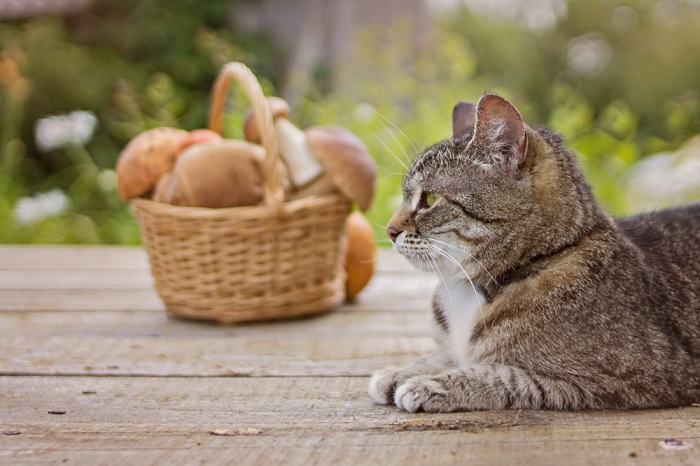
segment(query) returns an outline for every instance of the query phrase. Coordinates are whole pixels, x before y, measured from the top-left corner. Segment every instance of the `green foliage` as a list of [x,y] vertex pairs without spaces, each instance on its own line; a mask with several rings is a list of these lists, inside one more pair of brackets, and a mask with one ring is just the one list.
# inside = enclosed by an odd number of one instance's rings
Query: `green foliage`
[[[316,83],[291,116],[301,127],[322,124],[343,126],[361,137],[376,160],[379,171],[376,199],[368,217],[379,231],[400,201],[400,180],[405,167],[422,149],[450,135],[450,110],[457,100],[476,101],[485,90],[511,98],[529,122],[548,126],[565,137],[603,205],[615,215],[630,213],[623,180],[636,163],[650,153],[672,150],[700,130],[700,66],[700,8],[690,2],[639,0],[569,0],[567,15],[551,30],[531,30],[512,21],[460,11],[436,26],[429,47],[415,51],[407,28],[369,30],[360,38],[354,58],[334,73],[322,65],[312,77]],[[191,129],[205,126],[210,86],[221,64],[235,59],[252,65],[270,95],[279,86],[284,58],[278,46],[268,38],[232,30],[226,19],[235,8],[236,0],[179,1],[97,0],[88,12],[64,19],[52,18],[0,25],[0,122],[0,242],[138,243],[138,231],[127,207],[115,200],[112,169],[119,150],[132,137],[147,128],[166,125]],[[72,146],[41,153],[34,145],[34,126],[37,119],[78,109],[93,111],[100,124],[87,147]],[[71,197],[70,206],[63,214],[23,226],[14,220],[12,212],[19,198],[58,187]],[[240,136],[242,104],[225,117],[225,132],[228,137]],[[571,61],[585,58],[586,47],[593,47],[604,65],[589,69],[572,66]],[[232,100],[243,101],[239,91]],[[5,72],[14,66],[16,74]]]
[[[279,75],[279,54],[273,42],[263,37],[234,32],[225,22],[232,1],[173,0],[168,2],[129,0],[100,0],[88,11],[67,19],[41,18],[16,24],[0,23],[0,50],[5,68],[12,69],[12,76],[0,74],[0,242],[138,243],[139,239],[136,225],[127,207],[118,201],[108,181],[118,153],[128,140],[145,129],[161,126],[173,126],[191,129],[205,126],[211,85],[222,64],[234,60],[246,62],[264,77]],[[49,115],[66,113],[78,109],[92,111],[100,123],[88,147],[69,147],[42,152],[34,144],[34,122]],[[59,187],[71,196],[70,206],[63,214],[23,226],[12,217],[13,208],[21,197],[47,191]],[[19,80],[28,88],[26,92],[12,91],[13,82]],[[75,159],[76,151],[83,151],[87,158]]]

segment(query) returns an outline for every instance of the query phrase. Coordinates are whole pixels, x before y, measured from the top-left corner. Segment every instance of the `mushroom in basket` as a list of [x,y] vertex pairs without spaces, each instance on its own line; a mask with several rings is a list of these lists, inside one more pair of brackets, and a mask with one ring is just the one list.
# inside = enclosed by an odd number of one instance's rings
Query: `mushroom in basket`
[[189,146],[207,141],[213,141],[222,139],[219,135],[209,130],[196,130],[191,132],[169,127],[162,127],[146,131],[133,138],[119,156],[116,168],[118,180],[118,194],[122,200],[127,200],[141,196],[151,191],[162,175],[171,171],[179,154]]
[[[374,193],[374,183],[376,175],[375,165],[363,144],[356,136],[344,129],[337,127],[316,126],[303,131],[294,125],[287,119],[289,107],[284,100],[272,96],[268,100],[272,112],[281,156],[287,166],[291,183],[291,199],[338,192],[357,204],[362,211],[369,209]],[[252,142],[259,142],[259,132],[255,123],[255,115],[251,112],[246,119],[244,131],[246,139]]]
[[[159,128],[147,131],[132,139],[120,156],[117,165],[119,196],[125,200],[143,196],[152,191],[154,201],[183,206],[217,208],[257,205],[263,201],[264,193],[263,161],[265,156],[254,115],[250,114],[245,122],[244,135],[249,142],[223,139],[216,133],[208,130],[185,131],[173,128]],[[303,131],[288,121],[289,105],[282,99],[273,97],[268,100],[273,117],[282,161],[277,164],[277,174],[288,200],[296,200],[307,196],[339,193],[356,203],[362,211],[369,209],[374,192],[375,166],[361,141],[343,128],[316,126]],[[345,263],[347,275],[346,296],[351,301],[368,282],[373,273],[375,249],[372,228],[358,212],[349,216],[347,222],[348,249]]]
[[[261,146],[242,141],[226,140],[213,131],[202,129],[189,132],[173,128],[163,127],[144,132],[132,139],[120,155],[117,165],[118,189],[121,199],[126,200],[141,196],[153,191],[154,200],[175,205],[196,207],[219,208],[260,204],[263,197],[263,183],[261,169],[264,152]],[[286,170],[280,162],[278,169],[283,188],[288,186]]]
[[263,199],[263,181],[260,164],[264,156],[264,149],[258,145],[236,140],[222,140],[216,142],[196,144],[187,149],[179,156],[171,173],[164,174],[159,181],[154,194],[155,201],[184,206],[216,208],[258,205]]
[[[338,192],[354,202],[364,211],[368,209],[373,197],[376,172],[374,163],[360,140],[351,133],[341,128],[318,126],[303,131],[288,121],[289,107],[285,101],[274,96],[268,99],[274,122],[281,156],[287,167],[291,184],[290,200],[309,196]],[[373,231],[366,219],[360,213],[352,213],[346,222],[348,245],[345,263],[346,273],[346,298],[351,302],[370,280],[373,274],[376,254]],[[254,114],[250,112],[246,120],[244,130],[245,138],[252,142],[258,142],[260,137]]]

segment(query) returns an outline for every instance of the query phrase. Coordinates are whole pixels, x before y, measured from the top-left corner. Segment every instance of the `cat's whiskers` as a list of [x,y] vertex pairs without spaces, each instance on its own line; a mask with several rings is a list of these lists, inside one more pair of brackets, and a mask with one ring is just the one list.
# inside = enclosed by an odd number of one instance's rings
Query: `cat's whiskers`
[[428,241],[434,241],[438,243],[446,246],[451,247],[467,255],[471,259],[475,261],[488,275],[494,283],[498,286],[499,284],[495,278],[488,270],[483,264],[483,263],[466,250],[453,245],[435,238],[427,238]]
[[386,174],[377,177],[381,179],[382,178],[398,176],[403,176],[404,174],[404,172],[396,172],[392,173]]
[[379,116],[393,127],[401,134],[403,138],[407,140],[412,147],[414,152],[418,155],[419,152],[415,145],[412,141],[401,128],[380,112],[378,110],[374,109],[374,110],[378,116]]
[[457,265],[469,282],[475,293],[477,297],[477,300],[481,300],[480,305],[484,303],[483,299],[477,289],[468,273],[466,271],[461,263],[451,255],[446,252],[440,248],[432,244],[428,244],[429,249],[433,250],[454,263],[456,265]]
[[483,318],[484,314],[482,307],[485,302],[485,300],[477,290],[471,278],[464,268],[461,263],[452,256],[440,248],[432,244],[428,243],[428,247],[434,251],[440,254],[444,257],[450,260],[459,267],[469,282],[475,294],[478,304],[477,311]]
[[405,170],[408,170],[408,167],[404,161],[399,158],[377,134],[374,134],[374,136],[395,159],[398,162],[402,165]]
[[434,264],[433,268],[439,276],[439,277],[443,284],[447,292],[449,301],[451,306],[453,305],[454,301],[453,301],[451,293],[450,288],[447,284],[446,280],[439,267],[435,259],[430,256],[431,255],[426,255],[428,258]]
[[384,127],[389,133],[393,139],[396,144],[400,147],[403,154],[403,156],[406,162],[410,165],[411,161],[411,159],[408,154],[403,145],[398,139],[393,131],[386,124],[382,123]]

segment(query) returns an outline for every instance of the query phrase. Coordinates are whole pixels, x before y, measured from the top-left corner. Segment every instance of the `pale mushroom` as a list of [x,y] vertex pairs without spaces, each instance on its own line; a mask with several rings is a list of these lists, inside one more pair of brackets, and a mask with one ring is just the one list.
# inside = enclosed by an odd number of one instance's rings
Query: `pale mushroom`
[[[374,192],[375,166],[361,141],[351,133],[341,128],[333,127],[312,127],[305,132],[288,121],[289,107],[285,100],[271,96],[268,100],[272,114],[281,157],[287,169],[292,186],[289,198],[293,200],[308,196],[327,194],[338,191],[357,204],[364,211],[370,206]],[[255,142],[259,136],[253,112],[248,115],[244,130],[247,140]]]
[[[286,101],[278,97],[271,97],[267,99],[272,115],[279,147],[280,154],[287,168],[290,180],[294,188],[299,188],[309,183],[321,174],[322,169],[312,154],[308,146],[304,132],[290,122],[287,118],[290,112],[290,107]],[[247,141],[260,143],[260,133],[255,118],[255,113],[249,112],[244,125],[244,136]]]
[[[277,97],[268,97],[267,101],[274,121],[278,118],[287,118],[291,110],[289,104],[284,99]],[[247,141],[258,143],[262,142],[259,129],[253,111],[249,111],[244,124],[244,136]]]
[[293,186],[298,189],[308,184],[321,176],[323,169],[309,145],[307,138],[305,133],[290,122],[285,118],[278,118],[275,122],[275,126],[279,147],[280,154],[286,164]]
[[178,158],[172,173],[166,174],[158,184],[154,197],[158,201],[183,206],[218,208],[257,205],[263,201],[264,192],[261,162],[264,156],[264,150],[261,146],[241,141],[223,140],[217,142],[196,144],[185,150]]

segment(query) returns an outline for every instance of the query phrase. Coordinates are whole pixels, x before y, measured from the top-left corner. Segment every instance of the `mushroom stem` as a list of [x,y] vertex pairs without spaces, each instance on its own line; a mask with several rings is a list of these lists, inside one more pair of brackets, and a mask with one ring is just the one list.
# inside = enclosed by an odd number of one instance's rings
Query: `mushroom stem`
[[276,118],[275,125],[279,144],[280,154],[287,166],[292,183],[297,188],[305,185],[321,175],[322,171],[322,167],[313,154],[307,142],[305,133],[300,129],[295,126],[285,118]]

